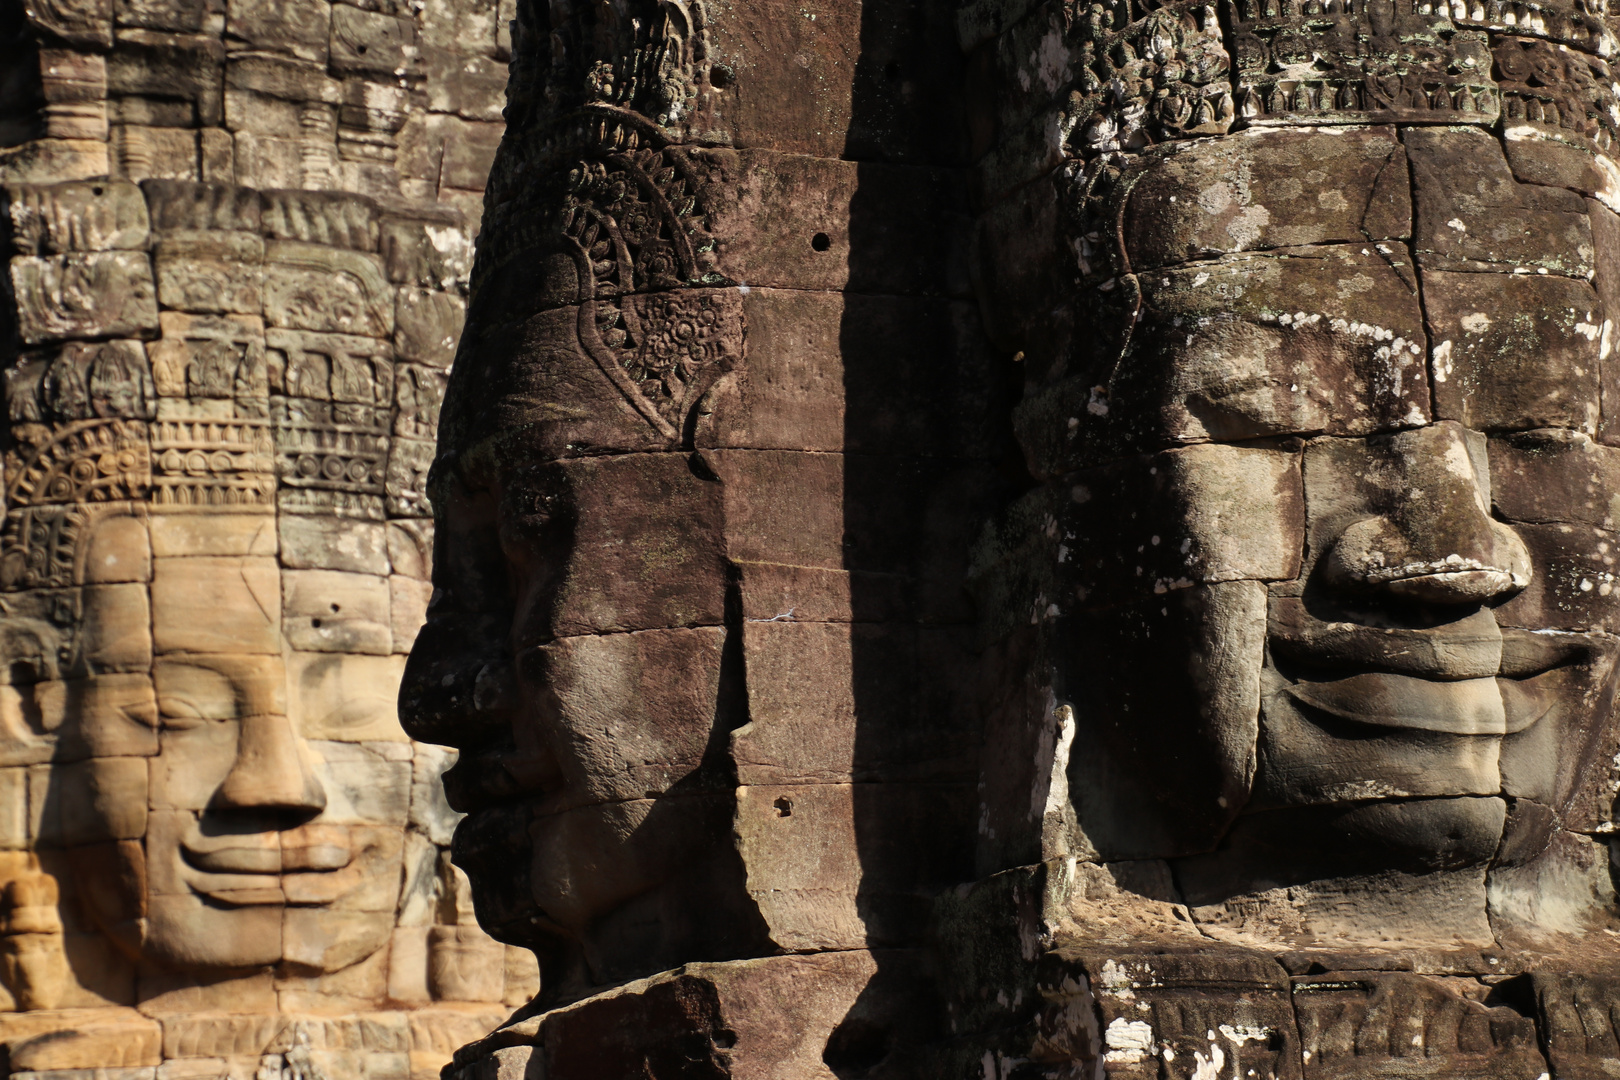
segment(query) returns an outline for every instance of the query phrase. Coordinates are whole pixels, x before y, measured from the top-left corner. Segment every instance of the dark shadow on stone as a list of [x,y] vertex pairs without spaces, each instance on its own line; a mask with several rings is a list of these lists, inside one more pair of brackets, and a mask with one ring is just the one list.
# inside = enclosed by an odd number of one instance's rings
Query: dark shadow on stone
[[932,897],[974,876],[977,765],[981,735],[979,659],[965,575],[968,553],[983,521],[1014,492],[1022,465],[1008,424],[1016,365],[993,360],[967,283],[965,254],[970,230],[965,78],[952,5],[921,0],[869,0],[863,5],[851,116],[842,156],[859,164],[845,243],[805,221],[805,258],[843,258],[849,267],[839,341],[845,401],[843,450],[843,569],[851,573],[850,661],[855,720],[851,809],[861,876],[856,899],[878,970],[830,1038],[822,1060],[843,1080],[925,1075],[927,1055],[947,1037],[937,958],[932,949]]

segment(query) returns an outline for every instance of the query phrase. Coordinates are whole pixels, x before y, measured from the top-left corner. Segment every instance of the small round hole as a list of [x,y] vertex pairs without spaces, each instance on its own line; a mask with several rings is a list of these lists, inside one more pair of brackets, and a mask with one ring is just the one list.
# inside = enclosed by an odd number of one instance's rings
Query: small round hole
[[334,613],[338,613],[341,609],[339,604],[334,602],[330,604],[330,610]]
[[734,74],[730,68],[722,64],[716,64],[710,68],[710,85],[717,89],[724,89],[733,84]]
[[356,46],[356,52],[361,55],[364,55],[367,51],[368,46],[364,44],[360,44]]
[[311,620],[312,627],[318,629],[322,627],[322,620],[318,617],[316,617]]
[[784,796],[776,799],[773,805],[780,817],[792,816],[792,803],[790,799]]
[[100,186],[93,186],[92,191],[93,195],[98,197],[104,194],[104,188]]
[[831,245],[831,240],[827,234],[818,232],[812,238],[811,243],[812,249],[818,252],[824,252],[830,249]]

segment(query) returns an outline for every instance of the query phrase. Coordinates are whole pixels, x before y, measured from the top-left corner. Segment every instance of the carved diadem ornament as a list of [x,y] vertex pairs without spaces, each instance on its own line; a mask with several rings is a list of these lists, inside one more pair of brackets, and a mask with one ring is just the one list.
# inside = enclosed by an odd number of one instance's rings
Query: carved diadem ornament
[[18,445],[8,454],[6,498],[8,508],[51,503],[92,502],[143,498],[152,480],[145,422],[120,419],[98,419],[53,426],[34,424],[15,425],[12,430]]
[[161,420],[150,425],[153,466],[153,505],[168,509],[197,509],[270,507],[274,500],[273,445],[267,421],[235,418],[231,420]]

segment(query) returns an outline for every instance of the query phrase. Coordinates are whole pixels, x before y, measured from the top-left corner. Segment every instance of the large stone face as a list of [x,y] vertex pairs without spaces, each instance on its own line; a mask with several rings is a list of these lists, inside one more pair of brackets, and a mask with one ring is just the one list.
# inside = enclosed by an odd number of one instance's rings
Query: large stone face
[[406,653],[425,617],[433,533],[424,485],[448,369],[465,315],[469,249],[501,120],[510,12],[493,2],[430,5],[73,0],[16,9],[0,46],[0,188],[8,262],[0,354],[5,369],[4,522],[0,546],[0,1072],[59,1080],[94,1075],[423,1080],[536,991],[534,958],[483,933],[448,849],[458,814],[446,805],[439,778],[454,756],[404,735],[396,703]]
[[[956,6],[887,0],[280,4],[119,0],[30,7],[9,185],[11,333],[6,469],[0,837],[10,846],[0,976],[17,1006],[7,1044],[12,1070],[144,1069],[143,1079],[255,1068],[275,1077],[421,1077],[456,1052],[449,1080],[577,1076],[1290,1078],[1595,1076],[1613,1072],[1620,910],[1610,869],[1618,757],[1613,344],[1620,275],[1613,20],[1595,6],[980,0]],[[493,1032],[479,1007],[518,994],[529,949],[542,969],[538,995]]]
[[[557,1075],[626,1055],[654,1076],[1535,1076],[1579,1073],[1604,1052],[1619,908],[1605,867],[1615,788],[1611,364],[1615,311],[1614,27],[1583,9],[978,0],[944,20],[901,3],[681,5],[648,2],[620,10],[518,6],[508,119],[465,313],[399,297],[395,338],[425,370],[448,321],[465,318],[426,489],[436,509],[435,592],[405,671],[406,730],[462,749],[446,795],[469,814],[455,848],[489,929],[540,954],[544,989],[529,1013],[459,1056],[456,1077]],[[801,971],[792,1000],[767,1000],[781,953],[872,959],[853,1004],[843,973]],[[765,1020],[794,1039],[754,1042],[741,1025]]]

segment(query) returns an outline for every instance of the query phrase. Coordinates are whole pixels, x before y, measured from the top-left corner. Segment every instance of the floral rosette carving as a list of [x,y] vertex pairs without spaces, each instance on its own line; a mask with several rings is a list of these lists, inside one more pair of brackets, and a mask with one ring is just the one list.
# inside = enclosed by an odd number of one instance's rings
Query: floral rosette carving
[[567,197],[559,219],[560,230],[576,261],[580,283],[579,337],[583,348],[649,423],[671,442],[681,438],[692,410],[721,376],[734,368],[742,353],[743,319],[740,299],[734,291],[705,288],[732,284],[719,271],[714,245],[694,187],[668,151],[646,149],[578,161],[569,174]]

